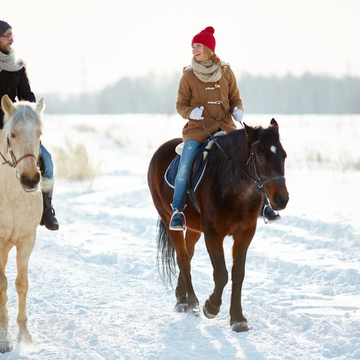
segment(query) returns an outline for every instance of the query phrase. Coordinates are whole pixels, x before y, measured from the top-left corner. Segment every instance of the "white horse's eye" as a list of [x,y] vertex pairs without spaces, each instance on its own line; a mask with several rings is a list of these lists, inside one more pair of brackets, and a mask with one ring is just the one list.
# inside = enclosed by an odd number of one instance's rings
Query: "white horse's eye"
[[15,138],[17,136],[13,133],[10,134],[11,138]]
[[270,147],[270,151],[274,153],[275,155],[277,151],[277,150],[276,146],[273,145]]

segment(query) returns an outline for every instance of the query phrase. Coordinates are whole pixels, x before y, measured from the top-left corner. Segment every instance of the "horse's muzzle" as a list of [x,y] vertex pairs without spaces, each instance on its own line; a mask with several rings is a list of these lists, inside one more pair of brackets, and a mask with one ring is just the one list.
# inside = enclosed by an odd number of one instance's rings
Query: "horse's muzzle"
[[286,191],[286,194],[275,194],[272,198],[270,202],[273,209],[276,210],[276,211],[285,209],[289,200],[289,195]]
[[24,174],[20,176],[20,182],[23,188],[26,192],[29,192],[36,191],[38,188],[40,180],[40,175],[37,171],[34,176],[30,177]]
[[270,181],[264,188],[264,190],[270,202],[271,207],[275,210],[277,211],[285,209],[289,200],[289,194],[287,190],[285,178],[283,176],[276,181]]

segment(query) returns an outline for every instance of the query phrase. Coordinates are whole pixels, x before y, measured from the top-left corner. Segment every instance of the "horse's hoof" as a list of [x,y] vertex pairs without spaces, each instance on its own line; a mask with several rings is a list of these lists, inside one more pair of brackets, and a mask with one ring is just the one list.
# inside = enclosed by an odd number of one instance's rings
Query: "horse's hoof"
[[31,344],[32,342],[32,336],[27,328],[28,327],[24,327],[19,329],[17,337],[17,341],[20,343]]
[[211,304],[209,300],[210,299],[207,299],[203,307],[203,312],[206,317],[210,319],[212,319],[216,317],[220,310],[220,307],[216,307]]
[[0,344],[0,353],[3,354],[7,352],[11,352],[13,350],[13,346],[11,342],[10,344]]
[[0,353],[12,352],[13,348],[11,337],[7,331],[3,330],[1,330],[0,333]]
[[200,309],[197,305],[196,307],[189,308],[188,311],[188,315],[196,318],[200,317]]
[[231,324],[231,329],[236,332],[244,332],[249,331],[250,328],[249,327],[246,321],[243,321],[239,322],[235,322]]
[[180,313],[184,313],[188,312],[188,304],[186,303],[177,303],[175,307],[175,311]]

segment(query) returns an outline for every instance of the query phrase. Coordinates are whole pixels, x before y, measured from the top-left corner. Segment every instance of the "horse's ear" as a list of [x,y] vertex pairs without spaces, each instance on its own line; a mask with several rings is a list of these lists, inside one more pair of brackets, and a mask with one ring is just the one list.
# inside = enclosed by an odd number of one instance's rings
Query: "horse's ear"
[[250,134],[253,129],[250,125],[249,127],[244,121],[243,123],[246,135],[249,136],[249,132]]
[[242,124],[244,124],[245,132],[247,137],[250,141],[251,143],[252,141],[254,136],[255,130],[254,128],[250,126],[245,123]]
[[37,111],[41,114],[45,109],[45,103],[44,98],[41,98],[37,103],[36,105]]
[[7,94],[6,94],[2,97],[1,102],[1,106],[4,112],[5,113],[9,116],[11,116],[15,109],[13,104],[11,100]]
[[273,127],[277,129],[278,132],[279,128],[278,124],[274,118],[272,118],[270,122],[270,123]]

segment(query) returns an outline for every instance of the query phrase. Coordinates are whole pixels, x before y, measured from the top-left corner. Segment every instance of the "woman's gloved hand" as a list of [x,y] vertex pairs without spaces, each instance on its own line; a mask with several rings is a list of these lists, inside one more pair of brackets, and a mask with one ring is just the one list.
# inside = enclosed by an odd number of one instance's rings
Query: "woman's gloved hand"
[[204,119],[202,115],[203,113],[204,108],[202,105],[201,107],[197,107],[192,110],[189,116],[189,119],[194,120],[200,120]]
[[232,115],[235,121],[241,122],[243,120],[244,116],[244,112],[242,110],[237,107],[235,107],[233,111],[233,114]]

